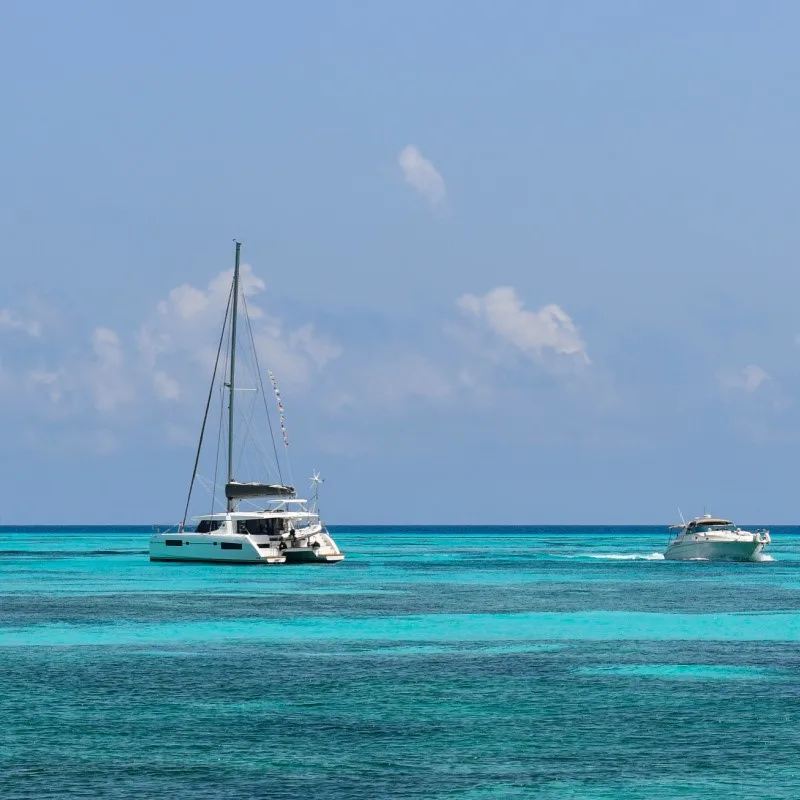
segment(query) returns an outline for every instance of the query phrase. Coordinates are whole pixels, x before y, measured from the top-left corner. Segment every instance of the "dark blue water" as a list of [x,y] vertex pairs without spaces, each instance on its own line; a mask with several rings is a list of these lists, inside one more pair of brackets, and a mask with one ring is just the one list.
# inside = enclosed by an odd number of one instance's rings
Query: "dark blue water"
[[0,528],[0,795],[4,798],[243,798],[644,798],[800,798],[800,528],[773,528],[772,561],[746,564],[674,563],[659,558],[667,541],[665,528],[353,528],[334,531],[348,560],[336,566],[257,566],[150,564],[146,554],[149,528]]

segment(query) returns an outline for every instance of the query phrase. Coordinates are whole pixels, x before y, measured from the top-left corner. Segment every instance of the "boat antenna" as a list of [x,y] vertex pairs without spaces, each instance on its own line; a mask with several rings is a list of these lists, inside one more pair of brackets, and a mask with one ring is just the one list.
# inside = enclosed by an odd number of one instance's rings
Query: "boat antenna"
[[685,525],[686,523],[682,513],[680,507],[678,507],[679,516],[680,516],[682,524]]
[[[228,483],[233,482],[233,446],[234,424],[234,390],[235,368],[236,338],[240,258],[241,243],[235,239],[235,261],[232,292],[233,297],[231,325],[231,340],[229,385],[229,413],[228,436]],[[233,498],[227,497],[227,512],[235,511],[235,502]]]
[[324,482],[324,479],[318,471],[314,470],[312,474],[312,478],[311,481],[313,488],[314,493],[313,498],[314,499],[313,508],[316,513],[318,513],[318,504],[319,486],[321,482]]

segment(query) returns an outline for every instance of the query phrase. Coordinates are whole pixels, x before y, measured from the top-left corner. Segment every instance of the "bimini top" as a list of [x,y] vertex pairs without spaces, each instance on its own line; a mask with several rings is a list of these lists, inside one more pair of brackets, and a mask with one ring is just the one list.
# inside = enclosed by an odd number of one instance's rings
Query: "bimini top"
[[733,523],[729,520],[718,518],[714,518],[709,515],[695,519],[688,523],[687,527],[700,526],[727,526]]
[[228,500],[262,497],[292,497],[295,493],[294,487],[283,485],[275,485],[259,483],[244,483],[232,481],[225,485],[225,493]]
[[687,522],[670,526],[673,529],[685,529],[688,531],[700,530],[701,532],[709,528],[714,528],[723,527],[730,528],[734,527],[732,521],[720,518],[715,518],[707,514],[702,517],[699,517]]

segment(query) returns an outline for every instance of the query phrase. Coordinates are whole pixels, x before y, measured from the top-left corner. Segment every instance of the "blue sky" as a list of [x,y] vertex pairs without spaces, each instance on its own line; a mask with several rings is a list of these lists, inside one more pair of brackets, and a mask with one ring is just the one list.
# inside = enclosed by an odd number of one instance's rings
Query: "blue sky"
[[707,508],[741,520],[794,523],[800,416],[800,323],[796,314],[800,119],[796,38],[800,8],[791,3],[343,3],[7,2],[0,31],[2,125],[0,129],[0,430],[3,440],[2,523],[167,523],[180,517],[209,376],[208,353],[221,321],[220,288],[232,263],[234,236],[242,240],[262,362],[276,373],[285,401],[295,482],[319,468],[326,477],[323,506],[328,523],[664,523]]

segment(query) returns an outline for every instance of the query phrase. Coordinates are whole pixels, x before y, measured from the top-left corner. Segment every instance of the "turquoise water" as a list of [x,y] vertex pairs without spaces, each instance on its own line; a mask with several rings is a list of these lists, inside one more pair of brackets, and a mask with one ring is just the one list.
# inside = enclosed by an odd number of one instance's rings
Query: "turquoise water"
[[243,798],[798,798],[800,785],[800,528],[773,528],[772,561],[755,564],[662,561],[665,528],[341,528],[333,533],[348,559],[337,566],[263,566],[150,564],[146,552],[149,529],[0,528],[0,793],[3,798]]

